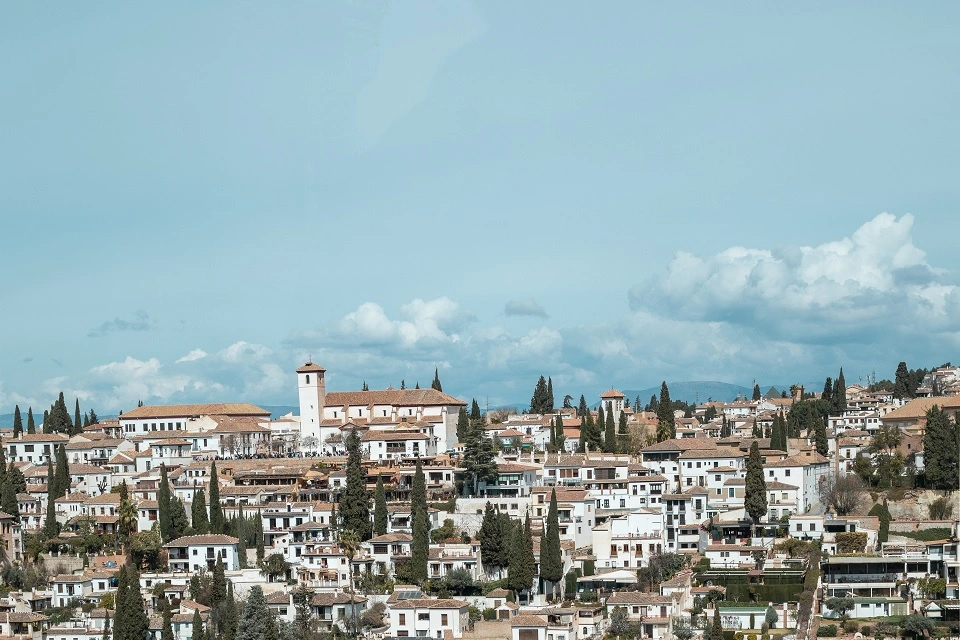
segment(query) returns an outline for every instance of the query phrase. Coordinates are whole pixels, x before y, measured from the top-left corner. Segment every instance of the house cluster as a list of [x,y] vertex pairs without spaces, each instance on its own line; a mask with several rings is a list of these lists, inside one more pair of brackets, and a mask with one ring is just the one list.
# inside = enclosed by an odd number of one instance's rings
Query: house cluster
[[[260,584],[275,615],[292,623],[297,612],[296,590],[310,590],[309,608],[322,630],[348,630],[365,611],[381,612],[368,637],[509,638],[516,640],[573,640],[603,636],[617,611],[646,638],[671,639],[677,625],[692,626],[717,593],[730,595],[721,611],[725,628],[750,629],[772,614],[781,629],[797,626],[796,596],[758,599],[769,585],[801,584],[809,566],[783,549],[784,540],[818,540],[825,552],[821,597],[852,596],[860,617],[918,611],[937,617],[957,616],[960,593],[956,524],[949,538],[931,543],[879,542],[880,523],[875,516],[836,516],[823,502],[820,487],[825,478],[852,473],[854,460],[869,453],[870,437],[887,424],[904,432],[903,451],[922,467],[922,434],[926,411],[935,402],[954,416],[960,409],[960,396],[922,397],[907,403],[856,386],[848,387],[846,409],[830,419],[828,455],[819,454],[811,438],[790,438],[784,451],[754,434],[789,409],[794,397],[704,404],[690,417],[676,415],[676,437],[643,446],[637,455],[596,452],[579,445],[581,417],[574,408],[545,415],[511,415],[484,428],[499,448],[494,471],[465,496],[461,474],[464,451],[457,438],[457,418],[465,402],[432,388],[326,393],[324,368],[310,361],[296,370],[301,414],[276,417],[256,406],[242,403],[142,406],[84,429],[80,435],[34,433],[1,440],[5,458],[22,472],[27,486],[17,497],[19,517],[0,512],[0,534],[6,563],[25,560],[24,536],[46,526],[48,465],[62,445],[69,464],[69,491],[53,503],[62,538],[81,535],[85,527],[107,537],[118,534],[122,513],[118,487],[123,483],[136,506],[135,530],[148,531],[158,524],[161,469],[189,515],[195,495],[216,483],[225,517],[242,513],[261,519],[265,555],[283,558],[280,571],[255,569],[254,551],[227,534],[186,535],[163,545],[163,568],[139,573],[153,612],[167,598],[177,640],[192,640],[194,613],[208,621],[211,609],[189,598],[191,576],[213,571],[219,561],[238,598]],[[549,589],[538,578],[524,591],[467,589],[458,597],[442,597],[390,581],[412,554],[411,493],[416,462],[422,463],[428,496],[430,528],[453,533],[429,546],[428,579],[439,583],[455,575],[477,586],[503,577],[483,559],[478,534],[488,503],[496,513],[529,520],[537,553],[552,497],[556,496],[565,580]],[[48,557],[58,569],[46,584],[0,597],[0,636],[55,640],[102,639],[108,613],[100,601],[117,589],[116,576],[124,556]],[[340,543],[335,503],[346,484],[345,439],[351,431],[359,433],[366,484],[371,496],[380,479],[387,493],[387,531],[351,549]],[[745,507],[747,459],[755,441],[762,456],[768,513],[754,523]],[[611,388],[598,403],[619,425],[621,416],[632,434],[656,429],[656,416],[629,406],[623,394]],[[910,579],[943,578],[945,603],[927,599]],[[656,576],[662,557],[688,556],[685,568]],[[44,612],[51,607],[75,607],[71,620],[54,624]],[[944,372],[929,383],[941,393],[957,381]],[[374,576],[393,586],[389,593],[365,587]],[[850,533],[861,543],[855,556],[845,553]],[[561,447],[552,446],[558,417],[565,437]],[[161,627],[155,615],[150,632],[159,639]]]

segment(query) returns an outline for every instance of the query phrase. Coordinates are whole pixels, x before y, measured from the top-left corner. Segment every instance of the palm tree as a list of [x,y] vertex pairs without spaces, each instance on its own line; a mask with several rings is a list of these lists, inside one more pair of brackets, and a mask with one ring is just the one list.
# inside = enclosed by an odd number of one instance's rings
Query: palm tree
[[358,634],[357,627],[357,619],[354,602],[354,578],[353,561],[360,548],[360,540],[356,532],[351,529],[344,529],[339,536],[339,544],[342,550],[348,559],[350,587],[350,592],[351,596],[350,601],[351,606],[350,608],[353,624],[353,634],[356,638]]
[[121,501],[118,511],[118,537],[121,547],[127,543],[131,534],[135,532],[137,528],[137,521],[138,517],[136,505],[129,498]]

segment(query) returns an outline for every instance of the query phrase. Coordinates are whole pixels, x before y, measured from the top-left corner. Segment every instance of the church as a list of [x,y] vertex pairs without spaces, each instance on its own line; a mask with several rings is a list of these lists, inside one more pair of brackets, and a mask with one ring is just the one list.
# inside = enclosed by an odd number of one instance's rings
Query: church
[[395,389],[337,392],[327,393],[325,389],[325,369],[316,363],[308,362],[297,368],[299,400],[301,447],[308,438],[315,438],[319,452],[343,450],[340,444],[347,430],[354,428],[364,431],[406,432],[417,431],[431,438],[431,449],[441,453],[457,447],[456,426],[460,410],[467,403],[435,389]]

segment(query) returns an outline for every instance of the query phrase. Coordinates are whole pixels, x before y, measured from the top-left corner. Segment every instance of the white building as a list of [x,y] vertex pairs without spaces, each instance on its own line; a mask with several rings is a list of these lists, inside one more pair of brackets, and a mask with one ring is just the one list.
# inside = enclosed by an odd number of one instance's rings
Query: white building
[[176,539],[164,545],[169,554],[169,564],[172,570],[196,572],[200,570],[213,571],[219,552],[225,571],[234,571],[239,569],[238,539],[233,537],[220,534],[186,536]]
[[452,599],[411,598],[401,600],[388,606],[390,625],[388,635],[395,637],[461,638],[469,625],[469,604],[464,601]]

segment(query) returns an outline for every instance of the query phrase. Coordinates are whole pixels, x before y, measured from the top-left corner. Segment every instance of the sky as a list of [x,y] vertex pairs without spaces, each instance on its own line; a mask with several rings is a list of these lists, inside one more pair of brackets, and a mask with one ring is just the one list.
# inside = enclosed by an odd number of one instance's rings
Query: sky
[[892,377],[899,360],[914,368],[960,361],[960,223],[960,4],[951,2],[741,3],[384,1],[358,0],[347,3],[5,3],[0,9],[0,215],[4,238],[0,261],[0,412],[49,406],[60,392],[103,415],[145,404],[208,401],[296,404],[295,368],[310,358],[326,367],[329,390],[429,385],[437,368],[446,392],[495,404],[529,399],[539,374],[551,376],[557,397],[656,386],[664,379],[776,384],[822,379],[844,367],[846,382]]

